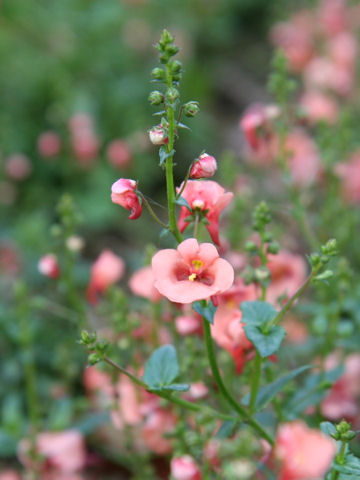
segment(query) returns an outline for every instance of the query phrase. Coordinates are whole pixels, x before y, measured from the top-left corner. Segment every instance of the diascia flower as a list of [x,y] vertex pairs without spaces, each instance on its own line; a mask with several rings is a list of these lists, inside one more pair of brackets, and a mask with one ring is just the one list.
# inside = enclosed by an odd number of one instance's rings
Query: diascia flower
[[111,198],[112,202],[118,204],[126,209],[130,211],[129,219],[135,219],[139,218],[142,212],[142,206],[140,202],[139,198],[136,192],[137,184],[136,180],[121,178],[112,185],[111,190]]
[[213,156],[206,154],[208,153],[203,153],[193,164],[192,169],[191,167],[190,177],[194,179],[204,178],[208,178],[213,176],[217,169],[217,164],[216,160]]
[[154,284],[160,293],[173,302],[185,304],[195,301],[210,298],[211,296],[219,294],[230,288],[233,282],[234,274],[232,266],[225,260],[219,257],[216,247],[209,243],[198,244],[197,239],[191,238],[180,243],[177,249],[168,249],[162,250],[155,254],[152,260],[152,265],[155,282]]
[[91,270],[90,281],[87,290],[87,295],[88,299],[91,303],[96,304],[98,294],[104,293],[108,288],[110,286],[122,278],[125,270],[125,264],[122,259],[109,250],[104,250],[99,256],[92,266]]
[[[229,204],[233,197],[233,192],[227,192],[216,182],[208,180],[196,181],[197,180],[187,182],[181,195],[188,203],[193,211],[197,209],[204,214],[209,224],[206,226],[213,241],[218,245],[220,244],[219,235],[219,216],[222,211]],[[178,222],[179,231],[183,232],[188,227],[190,220],[188,220],[190,213],[187,207],[182,206]],[[182,185],[178,191],[181,191]]]

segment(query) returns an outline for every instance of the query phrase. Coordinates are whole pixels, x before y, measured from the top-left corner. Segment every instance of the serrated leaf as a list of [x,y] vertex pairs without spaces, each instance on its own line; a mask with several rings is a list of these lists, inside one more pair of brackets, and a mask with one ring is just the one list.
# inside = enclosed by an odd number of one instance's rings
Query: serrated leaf
[[222,439],[228,438],[229,437],[234,434],[236,430],[239,425],[239,422],[235,420],[227,420],[222,423],[222,424],[215,436],[215,438]]
[[181,196],[174,202],[178,205],[186,207],[189,211],[192,211],[192,209],[188,202],[184,197]]
[[277,315],[277,311],[271,304],[264,301],[252,301],[250,302],[242,302],[240,306],[242,313],[242,322],[246,324],[257,325],[266,325],[270,321]]
[[320,428],[322,432],[326,435],[331,436],[337,433],[335,426],[330,422],[329,421],[325,421],[320,423]]
[[[260,388],[257,396],[256,405],[256,409],[259,410],[263,408],[281,391],[283,387],[297,376],[312,367],[310,365],[306,365],[298,368],[284,375],[275,381],[271,383]],[[246,395],[242,402],[244,405],[248,405],[250,400],[250,395]]]
[[206,306],[202,306],[201,301],[197,301],[192,304],[193,309],[199,314],[207,320],[210,324],[214,324],[214,317],[216,310],[216,308],[210,300]]
[[142,380],[152,389],[159,389],[166,385],[171,385],[174,380],[179,376],[179,369],[176,351],[173,345],[164,345],[155,350],[146,363],[145,370]]
[[286,334],[285,330],[280,326],[271,326],[268,331],[264,333],[261,326],[257,324],[253,325],[248,325],[248,324],[244,326],[244,330],[247,338],[253,343],[256,349],[263,359],[275,353],[279,348]]

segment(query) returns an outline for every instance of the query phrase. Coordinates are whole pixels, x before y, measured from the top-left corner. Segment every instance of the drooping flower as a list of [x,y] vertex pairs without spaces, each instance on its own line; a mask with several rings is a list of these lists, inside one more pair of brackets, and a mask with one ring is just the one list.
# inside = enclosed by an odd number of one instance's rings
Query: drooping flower
[[209,243],[198,244],[197,239],[191,238],[184,241],[178,245],[177,250],[173,249],[167,249],[157,252],[152,259],[152,265],[155,282],[154,284],[158,291],[173,302],[184,304],[203,299],[208,299],[213,296],[226,291],[233,284],[234,272],[232,266],[225,260],[219,257],[218,251],[215,246]]
[[193,163],[190,174],[190,178],[197,179],[204,178],[208,178],[212,177],[215,173],[217,169],[217,164],[216,160],[213,156],[206,154],[208,153],[204,153]]
[[59,275],[60,271],[58,261],[56,255],[50,253],[45,255],[41,257],[38,263],[38,270],[41,274],[50,278],[57,278]]
[[142,212],[142,206],[140,202],[139,198],[136,192],[137,186],[137,181],[130,179],[121,178],[112,185],[111,190],[111,198],[112,202],[117,204],[121,206],[130,211],[129,219],[135,219],[139,218]]
[[110,285],[114,284],[123,276],[125,269],[124,261],[110,250],[104,250],[94,263],[91,269],[90,281],[88,286],[87,293],[88,300],[94,304],[96,303],[98,294],[104,293]]
[[[202,212],[209,223],[206,227],[213,241],[218,245],[220,244],[219,235],[219,215],[230,202],[233,197],[233,192],[227,192],[216,182],[208,180],[194,181],[189,180],[187,183],[181,195],[188,203],[192,211],[197,211]],[[186,206],[182,206],[178,222],[179,231],[183,232],[189,224],[190,220],[187,219],[191,213]],[[177,191],[181,190],[182,186]]]
[[172,458],[170,465],[171,473],[171,477],[175,480],[201,480],[202,476],[199,467],[193,457],[189,455],[182,455],[184,456],[176,457]]
[[317,480],[324,477],[330,466],[336,451],[336,442],[323,434],[318,430],[309,428],[303,421],[295,421],[281,425],[277,433],[275,444],[274,456],[280,463],[280,470],[278,480]]

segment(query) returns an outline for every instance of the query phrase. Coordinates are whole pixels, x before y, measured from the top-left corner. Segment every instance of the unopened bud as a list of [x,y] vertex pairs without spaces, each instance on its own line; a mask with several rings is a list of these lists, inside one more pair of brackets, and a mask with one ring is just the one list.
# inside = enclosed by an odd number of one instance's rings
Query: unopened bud
[[278,243],[277,242],[273,242],[269,244],[267,248],[267,252],[271,254],[277,254],[279,251],[280,247]]
[[95,353],[91,353],[88,357],[88,363],[92,366],[96,364],[102,360],[101,356],[99,354]]
[[177,60],[174,60],[169,63],[169,66],[171,74],[180,74],[182,69],[182,64],[181,62]]
[[155,145],[163,145],[168,143],[168,138],[167,134],[164,129],[161,125],[160,125],[153,127],[149,132],[149,137],[151,142]]
[[163,69],[158,67],[157,67],[153,69],[151,73],[152,78],[156,79],[157,80],[163,80],[165,77],[165,73]]
[[173,87],[168,89],[165,95],[168,102],[173,103],[179,98],[179,91],[175,88]]
[[60,272],[58,261],[56,255],[52,254],[48,254],[46,255],[45,255],[39,260],[38,265],[38,270],[41,274],[50,278],[56,278],[59,276]]
[[263,282],[269,279],[270,279],[270,272],[267,268],[263,267],[255,269],[254,274],[255,272],[255,279],[259,282]]
[[185,116],[190,117],[194,117],[199,111],[200,110],[198,102],[191,101],[191,102],[186,103],[184,106],[184,112]]
[[255,242],[251,241],[247,241],[245,245],[245,250],[250,253],[257,253],[258,251],[258,247]]
[[158,91],[155,91],[151,92],[148,98],[149,101],[151,105],[160,105],[163,101],[164,97],[162,93]]
[[194,163],[191,169],[190,177],[195,179],[204,178],[208,178],[212,177],[215,173],[217,169],[217,164],[216,159],[212,156],[208,155],[207,153],[203,153]]

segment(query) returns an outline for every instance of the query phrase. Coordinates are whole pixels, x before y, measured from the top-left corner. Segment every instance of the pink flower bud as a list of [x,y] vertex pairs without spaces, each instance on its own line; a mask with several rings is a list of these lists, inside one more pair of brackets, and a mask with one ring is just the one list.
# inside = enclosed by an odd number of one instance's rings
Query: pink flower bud
[[119,139],[115,139],[109,144],[106,152],[109,163],[116,168],[125,168],[129,166],[131,161],[131,151],[127,143]]
[[211,156],[206,153],[200,155],[191,168],[190,177],[194,179],[204,178],[208,178],[212,177],[215,173],[217,169],[217,163],[215,157]]
[[37,147],[40,154],[44,157],[53,157],[59,154],[61,146],[60,138],[56,132],[48,131],[41,134],[38,138],[37,143]]
[[168,137],[162,125],[160,125],[153,127],[149,132],[149,137],[151,142],[155,145],[163,145],[168,143]]
[[41,258],[38,263],[38,270],[41,274],[50,278],[57,278],[59,275],[60,271],[57,258],[54,254],[48,254],[41,257]]
[[16,181],[20,181],[26,179],[30,175],[32,168],[31,164],[28,157],[20,153],[15,153],[7,158],[5,166],[5,171],[9,177]]
[[194,459],[188,455],[182,455],[184,456],[172,458],[170,466],[172,478],[175,480],[201,480],[202,476],[198,466]]
[[87,295],[88,299],[91,303],[96,304],[98,294],[104,293],[108,288],[122,278],[125,270],[125,264],[122,259],[109,250],[103,250],[92,266],[90,280],[87,291]]
[[112,202],[120,205],[131,212],[129,219],[135,219],[139,218],[142,212],[142,206],[140,202],[139,198],[136,192],[137,184],[136,180],[121,178],[112,185],[111,190],[111,198]]

